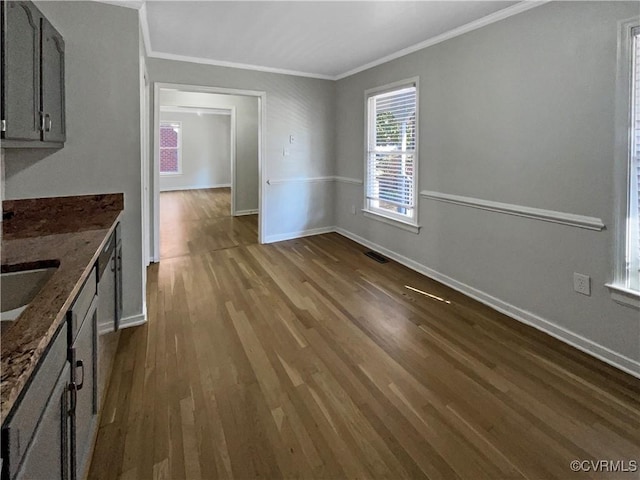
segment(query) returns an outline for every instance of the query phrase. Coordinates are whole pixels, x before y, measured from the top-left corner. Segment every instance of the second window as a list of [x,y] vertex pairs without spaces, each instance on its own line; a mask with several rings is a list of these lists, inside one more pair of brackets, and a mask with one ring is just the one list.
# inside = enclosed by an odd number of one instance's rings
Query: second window
[[417,191],[417,82],[411,81],[400,85],[394,85],[367,92],[367,151],[365,181],[365,211],[415,225],[417,221],[417,207],[416,203]]

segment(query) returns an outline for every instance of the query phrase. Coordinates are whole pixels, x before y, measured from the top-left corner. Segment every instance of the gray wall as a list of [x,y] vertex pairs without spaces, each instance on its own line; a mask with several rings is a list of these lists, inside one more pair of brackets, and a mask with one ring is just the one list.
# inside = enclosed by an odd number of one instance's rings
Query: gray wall
[[[148,58],[150,81],[266,91],[267,123],[263,179],[281,180],[266,188],[267,241],[293,233],[334,225],[389,249],[539,321],[566,339],[575,341],[612,360],[640,361],[640,317],[637,311],[612,302],[603,284],[612,279],[614,111],[617,21],[639,14],[636,2],[554,2],[336,82]],[[125,315],[135,315],[141,308],[139,111],[137,14],[132,10],[95,3],[75,2],[42,2],[38,4],[67,41],[67,108],[69,141],[59,152],[5,152],[6,199],[118,191],[126,192],[125,231]],[[430,190],[602,218],[608,229],[597,232],[420,199],[421,235],[414,235],[349,212],[352,206],[362,206],[362,186],[355,184],[292,180],[335,175],[363,178],[364,93],[366,89],[416,75],[420,75],[420,190]],[[588,297],[572,292],[572,272],[586,273],[592,277],[592,295]],[[289,135],[296,136],[296,144],[288,145]],[[292,155],[281,155],[286,146]]]
[[[262,91],[266,92],[266,114],[265,153],[263,179],[281,179],[285,180],[329,176],[334,172],[334,118],[335,82],[322,80],[168,60],[149,58],[147,64],[151,80],[155,82],[232,88]],[[267,229],[264,241],[271,241],[288,235],[319,228],[327,228],[333,226],[333,185],[329,182],[306,182],[284,181],[263,186],[266,190],[262,214],[270,216],[266,219]],[[289,135],[294,135],[296,140],[293,146],[289,144]],[[290,156],[282,156],[285,147],[290,150]]]
[[12,199],[113,192],[125,192],[125,209],[122,221],[123,231],[124,279],[124,317],[142,314],[141,223],[141,193],[138,28],[138,18],[135,10],[92,2],[37,2],[38,7],[65,38],[67,141],[64,148],[57,151],[45,150],[5,150],[5,198]]
[[160,191],[206,188],[229,186],[231,181],[230,140],[230,115],[218,114],[207,114],[167,112],[161,112],[160,117],[161,121],[180,121],[182,126],[181,143],[181,175],[160,175]]
[[258,126],[259,120],[258,97],[174,91],[165,91],[160,93],[160,105],[165,106],[202,107],[221,108],[236,108],[236,165],[235,169],[236,187],[233,192],[236,212],[254,211],[258,209],[258,151],[259,139]]
[[[420,199],[419,221],[423,228],[418,236],[351,213],[351,205],[362,206],[363,186],[341,183],[336,186],[335,214],[337,226],[378,244],[494,298],[528,318],[617,362],[640,361],[640,316],[638,311],[613,303],[604,284],[613,278],[613,210],[614,98],[616,90],[617,21],[639,14],[637,2],[553,2],[374,68],[337,82],[336,141],[336,175],[363,179],[364,93],[366,89],[418,75],[420,79],[420,168],[419,189],[435,191],[601,218],[609,228],[597,232]],[[572,272],[586,273],[592,277],[592,295],[588,297],[573,292]]]

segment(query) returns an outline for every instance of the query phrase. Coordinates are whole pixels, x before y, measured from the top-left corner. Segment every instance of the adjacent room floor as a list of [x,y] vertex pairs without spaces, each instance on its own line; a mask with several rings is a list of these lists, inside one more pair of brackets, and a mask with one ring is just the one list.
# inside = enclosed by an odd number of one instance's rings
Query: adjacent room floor
[[243,245],[257,243],[257,215],[230,217],[230,188],[217,188],[185,191],[162,192],[160,196],[160,258],[164,259],[187,255],[191,255]]
[[345,478],[517,479],[637,478],[634,473],[572,473],[571,460],[640,460],[640,381],[394,262],[379,264],[363,255],[366,249],[336,233],[266,245],[256,244],[257,217],[228,217],[228,192],[203,190],[162,194],[162,262],[149,268],[148,324],[123,331],[102,417],[90,475],[90,479]]

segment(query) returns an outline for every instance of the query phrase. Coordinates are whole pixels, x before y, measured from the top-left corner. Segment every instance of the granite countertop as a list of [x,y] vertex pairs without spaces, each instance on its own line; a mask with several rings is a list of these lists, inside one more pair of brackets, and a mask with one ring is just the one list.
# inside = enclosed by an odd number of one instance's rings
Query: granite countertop
[[6,200],[2,203],[3,211],[1,254],[2,271],[16,271],[55,266],[59,267],[17,319],[2,329],[1,347],[0,420],[3,423],[32,374],[42,354],[65,319],[68,310],[87,277],[116,224],[124,207],[124,194],[102,194],[94,195],[18,200]]

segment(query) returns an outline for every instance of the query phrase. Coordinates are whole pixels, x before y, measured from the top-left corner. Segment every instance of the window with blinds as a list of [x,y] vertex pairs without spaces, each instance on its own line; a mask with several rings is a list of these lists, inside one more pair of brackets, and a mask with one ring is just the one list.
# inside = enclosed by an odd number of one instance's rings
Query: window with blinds
[[417,88],[415,81],[407,84],[376,92],[372,92],[367,95],[367,153],[365,179],[365,203],[367,211],[415,225],[417,221],[416,189],[417,177]]
[[630,148],[629,157],[630,161],[629,178],[627,237],[628,287],[635,290],[640,290],[640,27],[635,27],[632,31],[631,117]]

